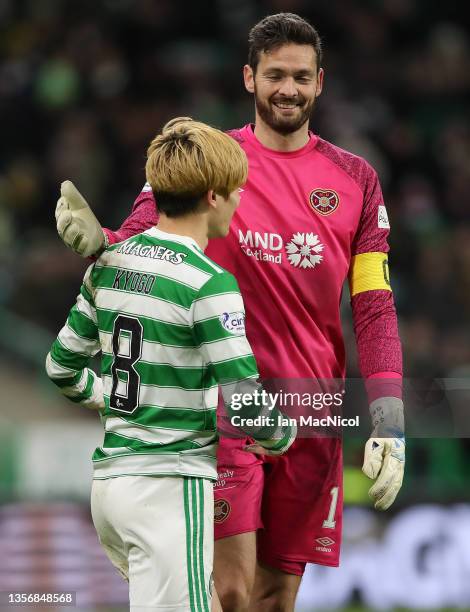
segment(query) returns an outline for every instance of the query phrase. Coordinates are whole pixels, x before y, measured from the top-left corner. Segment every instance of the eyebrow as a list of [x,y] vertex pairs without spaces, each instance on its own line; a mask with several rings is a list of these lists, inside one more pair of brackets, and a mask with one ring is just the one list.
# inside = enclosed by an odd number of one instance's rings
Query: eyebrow
[[[293,72],[293,73],[296,77],[303,76],[313,76],[315,72],[313,69],[301,69]],[[284,74],[287,72],[283,69],[278,67],[272,67],[264,70],[263,73],[266,74],[274,73],[277,74]]]

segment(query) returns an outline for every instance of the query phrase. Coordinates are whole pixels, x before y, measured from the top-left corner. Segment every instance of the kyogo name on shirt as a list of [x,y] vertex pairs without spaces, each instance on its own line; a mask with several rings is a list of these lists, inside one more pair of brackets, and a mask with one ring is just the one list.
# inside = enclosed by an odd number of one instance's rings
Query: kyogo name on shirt
[[156,280],[156,276],[154,275],[131,271],[128,270],[118,269],[115,276],[112,288],[126,291],[130,291],[139,293],[143,293],[147,295],[150,293]]

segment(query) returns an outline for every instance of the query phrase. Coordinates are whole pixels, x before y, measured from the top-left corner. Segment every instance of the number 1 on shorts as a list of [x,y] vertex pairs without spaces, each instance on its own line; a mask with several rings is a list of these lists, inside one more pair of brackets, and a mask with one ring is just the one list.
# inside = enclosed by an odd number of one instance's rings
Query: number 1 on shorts
[[336,525],[336,521],[334,520],[338,499],[339,486],[335,486],[330,490],[331,500],[330,507],[327,519],[323,521],[322,527],[325,528],[334,529]]

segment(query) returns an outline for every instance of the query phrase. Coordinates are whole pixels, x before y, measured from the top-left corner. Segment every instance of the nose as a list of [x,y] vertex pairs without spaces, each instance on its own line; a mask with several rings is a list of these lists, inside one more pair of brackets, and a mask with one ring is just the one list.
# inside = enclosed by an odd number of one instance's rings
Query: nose
[[280,85],[279,92],[282,95],[286,97],[295,97],[297,94],[297,90],[294,79],[291,77],[287,77],[282,80]]

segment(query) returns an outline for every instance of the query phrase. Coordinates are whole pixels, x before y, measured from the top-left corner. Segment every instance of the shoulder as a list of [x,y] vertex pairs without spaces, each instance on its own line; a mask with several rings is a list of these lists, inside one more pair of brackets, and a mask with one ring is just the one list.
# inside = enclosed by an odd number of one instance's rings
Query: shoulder
[[317,143],[316,150],[339,168],[346,174],[359,186],[362,191],[365,191],[371,182],[377,182],[377,174],[373,167],[362,157],[354,154],[331,143],[319,137]]
[[90,264],[86,270],[83,279],[83,283],[87,289],[91,292],[93,288],[92,281],[93,283],[93,273],[95,272],[96,266],[96,262]]
[[187,262],[189,264],[205,273],[209,281],[214,277],[224,276],[225,274],[229,274],[228,272],[209,257],[200,248],[193,246],[188,250],[189,256]]
[[211,276],[200,289],[198,293],[198,298],[233,293],[239,294],[240,292],[238,284],[234,276],[229,272],[222,269],[218,272],[214,272]]
[[115,256],[123,253],[126,254],[137,245],[142,243],[141,239],[145,232],[136,234],[118,242],[108,245],[102,253],[98,257],[95,263],[96,267],[100,268],[110,264]]
[[227,130],[225,133],[232,138],[237,142],[241,144],[245,142],[245,139],[243,133],[244,128],[239,128],[235,129]]

